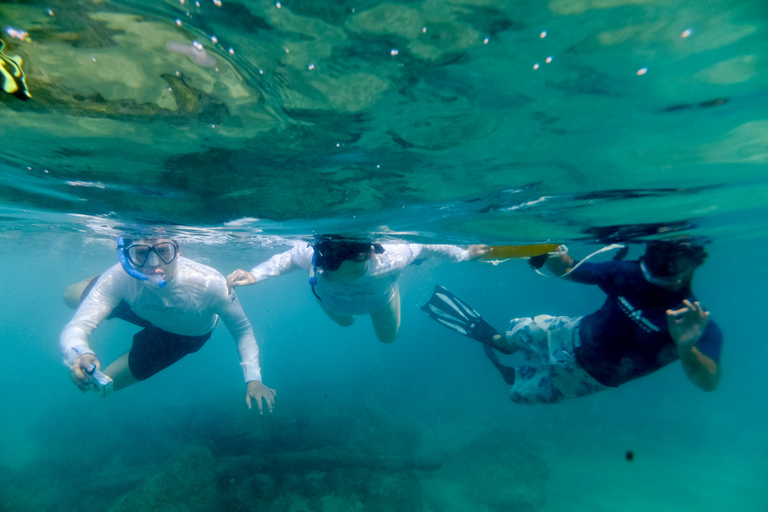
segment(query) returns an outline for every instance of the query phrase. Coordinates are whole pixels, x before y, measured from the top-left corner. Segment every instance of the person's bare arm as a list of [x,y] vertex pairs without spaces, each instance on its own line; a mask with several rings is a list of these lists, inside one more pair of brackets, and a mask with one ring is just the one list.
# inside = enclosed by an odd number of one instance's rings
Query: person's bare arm
[[484,256],[490,252],[490,246],[484,245],[470,245],[467,247],[469,254],[469,258],[471,261],[476,260]]
[[220,296],[215,311],[224,322],[236,342],[246,382],[246,403],[249,409],[252,407],[252,400],[255,400],[261,414],[264,409],[262,401],[266,404],[268,410],[272,412],[274,405],[275,390],[263,385],[259,360],[259,348],[250,323],[246,316],[240,303],[234,293]]
[[711,391],[715,389],[719,383],[720,377],[720,370],[719,365],[696,348],[696,344],[703,333],[708,321],[709,313],[704,311],[698,302],[691,303],[685,299],[684,307],[678,310],[667,310],[667,320],[669,332],[677,347],[678,353],[686,375],[691,382],[702,390]]

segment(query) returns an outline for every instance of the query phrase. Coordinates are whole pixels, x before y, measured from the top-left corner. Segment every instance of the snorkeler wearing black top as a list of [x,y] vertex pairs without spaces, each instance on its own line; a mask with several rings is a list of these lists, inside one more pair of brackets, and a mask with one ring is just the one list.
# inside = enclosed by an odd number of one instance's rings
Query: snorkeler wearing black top
[[[593,314],[577,318],[541,316],[512,320],[504,338],[490,328],[478,329],[477,325],[485,322],[479,316],[465,315],[472,320],[463,334],[485,343],[486,352],[512,388],[511,399],[518,403],[555,403],[567,398],[585,396],[645,376],[679,359],[689,380],[703,390],[710,391],[717,387],[720,377],[719,361],[722,343],[722,332],[697,301],[691,290],[693,273],[705,260],[707,254],[701,245],[692,241],[651,241],[640,261],[618,261],[576,264],[565,250],[545,256],[537,261],[556,275],[580,283],[598,285],[608,296],[602,307]],[[461,319],[452,324],[444,318],[451,312],[467,310],[468,306],[456,307],[457,302],[451,293],[441,288],[423,309],[445,325],[460,332]],[[523,352],[526,363],[513,369],[501,366],[491,348],[507,354]]]

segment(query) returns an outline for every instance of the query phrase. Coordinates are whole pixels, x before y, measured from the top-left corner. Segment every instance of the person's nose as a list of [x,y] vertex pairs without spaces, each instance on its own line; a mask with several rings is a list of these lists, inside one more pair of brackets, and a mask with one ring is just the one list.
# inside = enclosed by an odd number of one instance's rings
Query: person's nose
[[160,262],[159,258],[155,252],[150,252],[147,262],[149,266],[159,266]]

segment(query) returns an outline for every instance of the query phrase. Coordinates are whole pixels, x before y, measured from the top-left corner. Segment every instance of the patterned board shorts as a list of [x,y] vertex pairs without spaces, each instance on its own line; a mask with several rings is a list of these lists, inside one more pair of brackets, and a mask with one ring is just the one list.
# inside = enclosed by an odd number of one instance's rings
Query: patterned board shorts
[[520,318],[511,320],[505,339],[510,349],[525,355],[525,362],[520,366],[515,368],[515,382],[511,389],[510,397],[514,402],[522,404],[547,404],[559,402],[565,399],[586,396],[609,388],[599,383],[578,364],[574,354],[574,345],[578,345],[578,327],[582,318],[558,317],[540,315],[533,318]]

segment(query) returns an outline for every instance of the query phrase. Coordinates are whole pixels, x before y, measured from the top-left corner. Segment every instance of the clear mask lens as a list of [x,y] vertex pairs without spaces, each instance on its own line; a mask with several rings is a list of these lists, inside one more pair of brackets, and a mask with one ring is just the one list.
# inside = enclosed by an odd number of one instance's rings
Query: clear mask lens
[[[144,266],[152,252],[165,264],[169,264],[177,257],[177,250],[176,245],[170,242],[163,242],[152,246],[139,244],[130,246],[126,249],[126,253],[130,262],[134,265],[138,267]],[[158,262],[150,261],[150,265]]]
[[681,278],[680,274],[662,277],[653,275],[646,266],[644,262],[641,262],[641,268],[644,277],[649,283],[664,287],[677,285],[681,282]]

